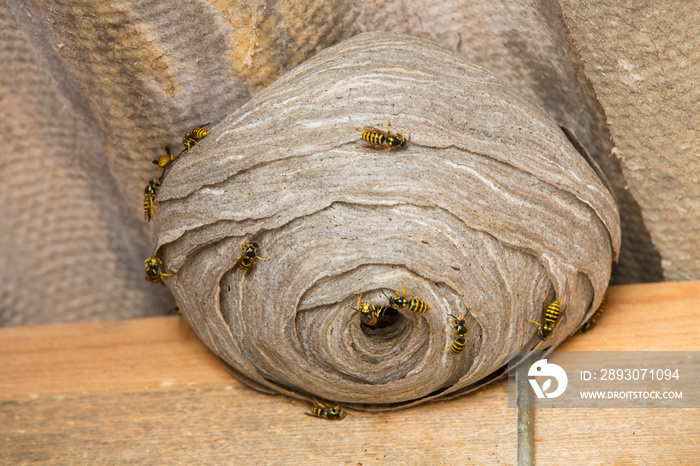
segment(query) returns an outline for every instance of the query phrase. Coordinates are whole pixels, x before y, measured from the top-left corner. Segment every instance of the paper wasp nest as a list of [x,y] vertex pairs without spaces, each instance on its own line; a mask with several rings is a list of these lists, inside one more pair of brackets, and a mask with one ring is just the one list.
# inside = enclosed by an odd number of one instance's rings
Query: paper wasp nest
[[[166,279],[181,309],[201,339],[247,383],[259,389],[302,397],[312,395],[360,409],[393,409],[440,397],[460,395],[495,377],[507,362],[508,352],[556,346],[583,323],[601,302],[620,243],[619,217],[615,201],[596,171],[545,113],[491,73],[434,43],[399,34],[365,33],[323,51],[279,79],[216,126],[199,145],[176,160],[163,182],[156,219],[156,247],[167,271],[176,274]],[[417,314],[405,308],[382,329],[362,325],[356,308],[359,295],[380,307],[404,283],[408,300],[416,296],[430,306],[430,312]],[[388,122],[410,140],[403,150],[357,148],[363,143],[356,129],[370,126],[385,130]],[[545,290],[549,301],[563,298],[563,317],[549,340],[542,342],[532,321],[541,321]],[[466,348],[458,355],[443,350],[453,341],[447,315],[465,316],[468,328]],[[233,269],[243,239],[258,242],[260,259],[249,270]]]

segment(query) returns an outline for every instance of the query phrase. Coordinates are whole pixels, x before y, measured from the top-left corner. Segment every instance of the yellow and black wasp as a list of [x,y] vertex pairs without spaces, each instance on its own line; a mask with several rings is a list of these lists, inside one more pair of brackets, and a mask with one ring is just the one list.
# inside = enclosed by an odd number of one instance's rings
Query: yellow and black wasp
[[589,320],[582,325],[577,332],[578,334],[584,333],[589,330],[594,326],[596,322],[601,316],[605,309],[606,299],[607,301],[607,296],[604,296],[599,307]]
[[149,183],[146,187],[144,191],[145,194],[152,197],[156,197],[156,196],[161,185],[161,184],[158,180],[154,178]]
[[198,141],[206,137],[210,129],[203,127],[209,125],[207,124],[200,126],[194,128],[187,133],[183,139],[183,144],[185,147],[181,153],[187,151],[188,153],[193,143],[198,145]]
[[174,159],[171,153],[169,146],[165,146],[165,150],[166,154],[161,156],[157,159],[156,159],[151,162],[159,167],[159,171],[163,169],[169,165]]
[[257,242],[252,242],[248,243],[245,239],[239,247],[244,251],[242,255],[233,260],[236,261],[233,267],[232,272],[234,272],[236,268],[244,269],[248,269],[254,265],[257,259],[264,260],[266,261],[271,259],[266,259],[258,256],[258,250],[259,246]]
[[385,148],[390,151],[393,148],[404,148],[408,139],[401,136],[402,132],[398,132],[397,134],[391,134],[391,130],[390,123],[388,123],[386,132],[373,127],[366,127],[363,129],[356,128],[356,130],[362,132],[362,138],[369,143],[357,147],[372,148]]
[[154,178],[154,179],[149,182],[144,191],[145,198],[144,201],[144,207],[145,219],[150,222],[153,217],[155,213],[155,208],[154,201],[156,197],[161,184],[158,180]]
[[146,221],[150,222],[154,216],[155,215],[155,211],[154,198],[147,195],[146,194],[144,201],[144,206],[143,204],[145,216]]
[[166,286],[162,280],[162,276],[163,277],[171,276],[175,274],[162,273],[160,268],[163,264],[159,258],[155,257],[149,257],[144,262],[146,268],[145,279],[153,283],[159,283],[163,286]]
[[545,308],[546,304],[546,292],[545,290],[544,297],[542,316],[543,323],[541,325],[539,322],[528,320],[528,322],[534,323],[539,326],[539,329],[537,335],[543,341],[551,337],[553,331],[558,325],[563,313],[561,311],[561,302],[557,300],[553,301],[549,306]]
[[379,314],[371,301],[361,302],[362,293],[357,301],[357,311],[359,312],[361,321],[365,324],[369,326],[373,326],[377,325],[378,319]]
[[409,301],[405,296],[405,287],[402,282],[403,294],[399,294],[398,288],[395,293],[397,295],[394,297],[389,297],[389,306],[399,309],[405,308],[407,305],[412,312],[423,313],[428,312],[430,309],[429,305],[424,302],[416,297],[413,298]]
[[338,403],[334,408],[329,405],[320,403],[314,396],[314,404],[310,408],[311,413],[305,413],[305,414],[316,417],[323,418],[330,420],[340,420],[344,418],[346,414],[342,408],[341,409]]
[[468,338],[466,336],[468,329],[466,322],[461,313],[460,314],[459,318],[449,314],[455,321],[455,326],[448,317],[448,323],[454,330],[454,332],[443,331],[451,335],[455,335],[455,337],[451,344],[442,351],[443,353],[449,349],[450,349],[452,354],[458,354],[465,348]]

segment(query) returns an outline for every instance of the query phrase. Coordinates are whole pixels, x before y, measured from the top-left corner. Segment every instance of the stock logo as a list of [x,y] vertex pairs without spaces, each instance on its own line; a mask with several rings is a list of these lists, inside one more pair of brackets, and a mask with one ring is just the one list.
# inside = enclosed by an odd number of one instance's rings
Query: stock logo
[[[533,364],[528,371],[529,382],[538,398],[555,398],[561,395],[566,389],[568,382],[568,378],[566,372],[559,366],[555,364],[547,362],[547,359],[541,359]],[[541,388],[536,378],[532,377],[549,377],[543,383]],[[549,392],[554,378],[557,382],[556,390]]]

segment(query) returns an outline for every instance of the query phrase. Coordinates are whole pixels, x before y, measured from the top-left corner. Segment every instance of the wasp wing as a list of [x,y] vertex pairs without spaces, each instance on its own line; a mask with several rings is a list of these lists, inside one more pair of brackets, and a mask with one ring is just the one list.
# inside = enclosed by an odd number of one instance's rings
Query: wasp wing
[[387,137],[393,136],[391,134],[374,127],[365,127],[363,131],[368,131],[377,133]]

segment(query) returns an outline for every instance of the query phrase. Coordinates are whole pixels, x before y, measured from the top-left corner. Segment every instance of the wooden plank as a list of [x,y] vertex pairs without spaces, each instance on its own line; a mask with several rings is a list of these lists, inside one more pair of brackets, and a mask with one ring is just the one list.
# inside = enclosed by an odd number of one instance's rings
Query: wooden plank
[[[508,408],[506,381],[496,382],[475,394],[394,413],[373,414],[353,412],[343,421],[331,422],[306,416],[307,404],[281,396],[266,396],[247,388],[227,374],[217,360],[176,316],[116,322],[84,323],[0,329],[0,464],[30,462],[89,463],[163,463],[366,464],[373,463],[398,464],[515,463],[515,409]],[[542,409],[535,411],[535,459],[542,464],[649,463],[691,463],[700,456],[700,409]],[[609,350],[700,350],[700,281],[616,287],[610,289],[607,312],[589,333],[570,338],[559,349],[566,351]]]
[[556,349],[561,351],[700,351],[700,281],[688,281],[618,286],[609,289],[605,312],[591,331],[581,335],[574,335]]
[[31,393],[36,395],[81,392],[97,390],[146,390],[161,387],[231,382],[231,377],[223,371],[220,362],[200,341],[184,321],[175,316],[132,320],[51,325],[34,327],[19,327],[0,329],[0,394],[12,396]]
[[[700,458],[700,409],[573,409],[535,409],[535,457],[540,464],[696,464]],[[589,332],[571,337],[557,348],[561,351],[700,351],[700,281],[617,286],[610,288],[605,312]]]

